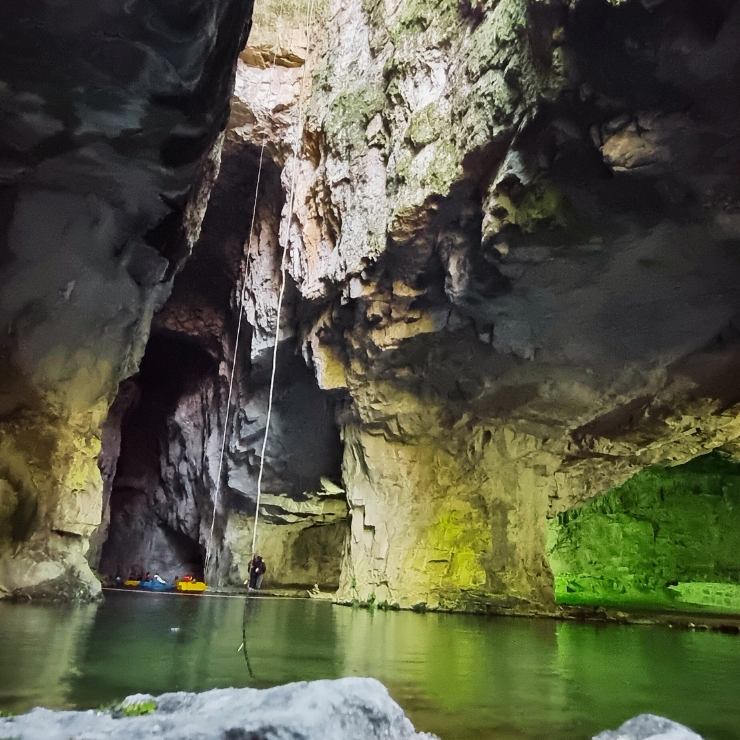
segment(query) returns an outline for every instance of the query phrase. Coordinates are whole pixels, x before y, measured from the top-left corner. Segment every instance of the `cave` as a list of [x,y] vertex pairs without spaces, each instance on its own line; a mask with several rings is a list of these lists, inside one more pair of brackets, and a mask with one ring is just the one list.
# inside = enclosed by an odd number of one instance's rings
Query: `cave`
[[[111,580],[149,572],[170,581],[187,574],[203,580],[207,542],[212,541],[217,569],[209,575],[212,584],[240,585],[245,578],[248,542],[255,513],[255,489],[264,424],[265,376],[257,370],[245,380],[251,403],[232,409],[230,424],[237,430],[225,449],[223,474],[217,512],[213,518],[215,473],[221,439],[218,421],[224,415],[226,396],[216,359],[197,343],[180,335],[155,333],[150,338],[138,373],[123,383],[114,410],[125,407],[120,420],[120,445],[110,485],[108,527],[100,558],[99,572]],[[317,584],[328,589],[337,589],[346,532],[346,504],[341,488],[342,444],[335,418],[337,398],[319,389],[304,361],[290,344],[278,353],[277,392],[266,456],[259,546],[270,567],[266,585],[284,588],[306,588]],[[210,541],[212,516],[216,535]],[[103,449],[102,459],[114,451]]]
[[677,466],[648,468],[586,505],[561,513],[549,523],[548,552],[555,583],[555,596],[559,604],[644,610],[674,610],[737,613],[740,608],[740,465],[718,450]]
[[110,492],[110,522],[100,561],[100,571],[111,579],[149,572],[171,581],[186,574],[203,579],[205,551],[198,538],[198,502],[178,497],[164,486],[160,469],[163,451],[168,443],[168,422],[182,396],[192,391],[217,369],[215,359],[195,343],[181,338],[155,334],[150,338],[137,375],[128,380],[124,393],[134,398],[121,421],[120,448]]
[[[231,137],[224,144],[219,171],[193,254],[175,280],[172,292],[153,318],[152,330],[137,374],[123,381],[104,426],[103,447],[99,460],[108,495],[108,524],[99,547],[99,571],[108,579],[149,572],[170,581],[187,574],[215,585],[242,586],[246,573],[271,375],[275,308],[271,285],[259,270],[275,270],[280,255],[277,232],[284,199],[279,165],[253,145]],[[346,399],[343,393],[320,388],[295,336],[300,319],[293,311],[296,289],[289,277],[281,326],[288,335],[278,347],[272,420],[265,455],[259,548],[269,564],[264,586],[287,588],[338,588],[347,527],[346,499],[341,489],[343,449],[337,415]],[[246,314],[237,342],[237,292],[246,289],[254,301],[265,300],[266,306]],[[260,195],[253,224],[251,218],[259,172]],[[212,548],[209,573],[203,572],[207,547]],[[226,419],[232,366],[234,371],[231,405]],[[220,452],[228,422],[222,466]]]
[[[0,738],[20,735],[2,712],[34,695],[59,708],[107,706],[125,695],[367,674],[387,680],[423,731],[443,739],[698,737],[664,719],[637,719],[638,729],[594,734],[644,711],[674,718],[713,740],[736,740],[740,646],[740,554],[740,0],[260,0],[252,20],[252,0],[36,0],[0,3],[0,598],[0,623],[0,675]],[[86,715],[124,737],[126,728],[172,706],[171,698]],[[147,594],[117,580],[143,574],[204,580],[189,598]],[[304,728],[249,726],[226,717],[204,736],[302,735]],[[255,547],[268,567],[260,595],[244,588]],[[40,599],[91,603],[75,610],[19,609]]]

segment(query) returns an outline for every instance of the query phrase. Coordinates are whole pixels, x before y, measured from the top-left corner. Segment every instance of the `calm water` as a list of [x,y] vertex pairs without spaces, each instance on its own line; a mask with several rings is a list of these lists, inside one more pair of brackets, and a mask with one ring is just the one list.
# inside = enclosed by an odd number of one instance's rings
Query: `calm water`
[[740,638],[719,634],[630,626],[597,626],[553,621],[355,610],[307,600],[252,599],[248,638],[256,681],[250,681],[242,658],[236,651],[240,641],[242,600],[114,593],[101,605],[71,608],[0,603],[0,709],[19,711],[35,706],[94,708],[138,691],[154,693],[249,685],[262,687],[290,681],[356,675],[371,675],[383,681],[419,728],[439,734],[444,740],[515,739],[579,740],[645,711],[666,715],[689,725],[710,740],[740,740]]

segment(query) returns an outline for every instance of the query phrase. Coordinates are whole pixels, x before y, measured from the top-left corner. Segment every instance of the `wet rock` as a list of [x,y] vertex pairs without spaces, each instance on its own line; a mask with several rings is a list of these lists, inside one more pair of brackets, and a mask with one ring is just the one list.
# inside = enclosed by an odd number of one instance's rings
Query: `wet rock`
[[[147,695],[137,695],[126,700],[116,715],[100,712],[57,712],[41,709],[8,720],[0,719],[0,733],[22,740],[65,740],[74,737],[144,740],[150,738],[169,740],[228,740],[268,737],[289,737],[304,740],[414,740],[433,739],[431,735],[415,732],[412,724],[378,681],[366,678],[345,678],[338,680],[291,684],[267,690],[241,689],[214,690],[200,694],[172,693],[155,698]],[[133,716],[141,706],[143,716]]]

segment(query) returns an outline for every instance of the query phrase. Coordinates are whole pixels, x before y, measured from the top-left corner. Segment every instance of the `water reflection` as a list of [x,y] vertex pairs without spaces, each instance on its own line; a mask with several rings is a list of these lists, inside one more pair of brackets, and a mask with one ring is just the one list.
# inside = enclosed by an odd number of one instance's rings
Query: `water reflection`
[[0,605],[0,707],[18,709],[41,703],[52,706],[96,707],[137,691],[201,690],[226,686],[267,686],[290,681],[367,674],[382,680],[420,728],[435,732],[447,740],[521,740],[546,737],[553,740],[585,738],[644,710],[665,714],[691,725],[711,740],[739,740],[737,688],[740,683],[740,639],[724,635],[627,626],[599,626],[543,620],[477,618],[473,616],[374,612],[341,608],[314,601],[250,600],[248,642],[256,680],[251,682],[238,647],[241,640],[242,600],[125,594],[112,594],[102,606],[76,610]]
[[17,606],[0,602],[0,708],[13,711],[20,711],[39,704],[55,708],[69,707],[69,679],[74,676],[82,652],[91,632],[98,605],[89,605],[74,607],[54,607],[46,605],[29,605]]

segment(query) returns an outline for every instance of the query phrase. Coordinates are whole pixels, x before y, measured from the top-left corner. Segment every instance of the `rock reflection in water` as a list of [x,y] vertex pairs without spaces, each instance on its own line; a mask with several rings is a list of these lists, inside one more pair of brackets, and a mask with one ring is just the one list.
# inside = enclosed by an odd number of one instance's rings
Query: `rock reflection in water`
[[21,711],[35,705],[43,705],[52,708],[65,708],[69,706],[70,681],[75,675],[88,642],[98,608],[98,604],[88,604],[80,606],[20,605],[0,602],[0,710]]

